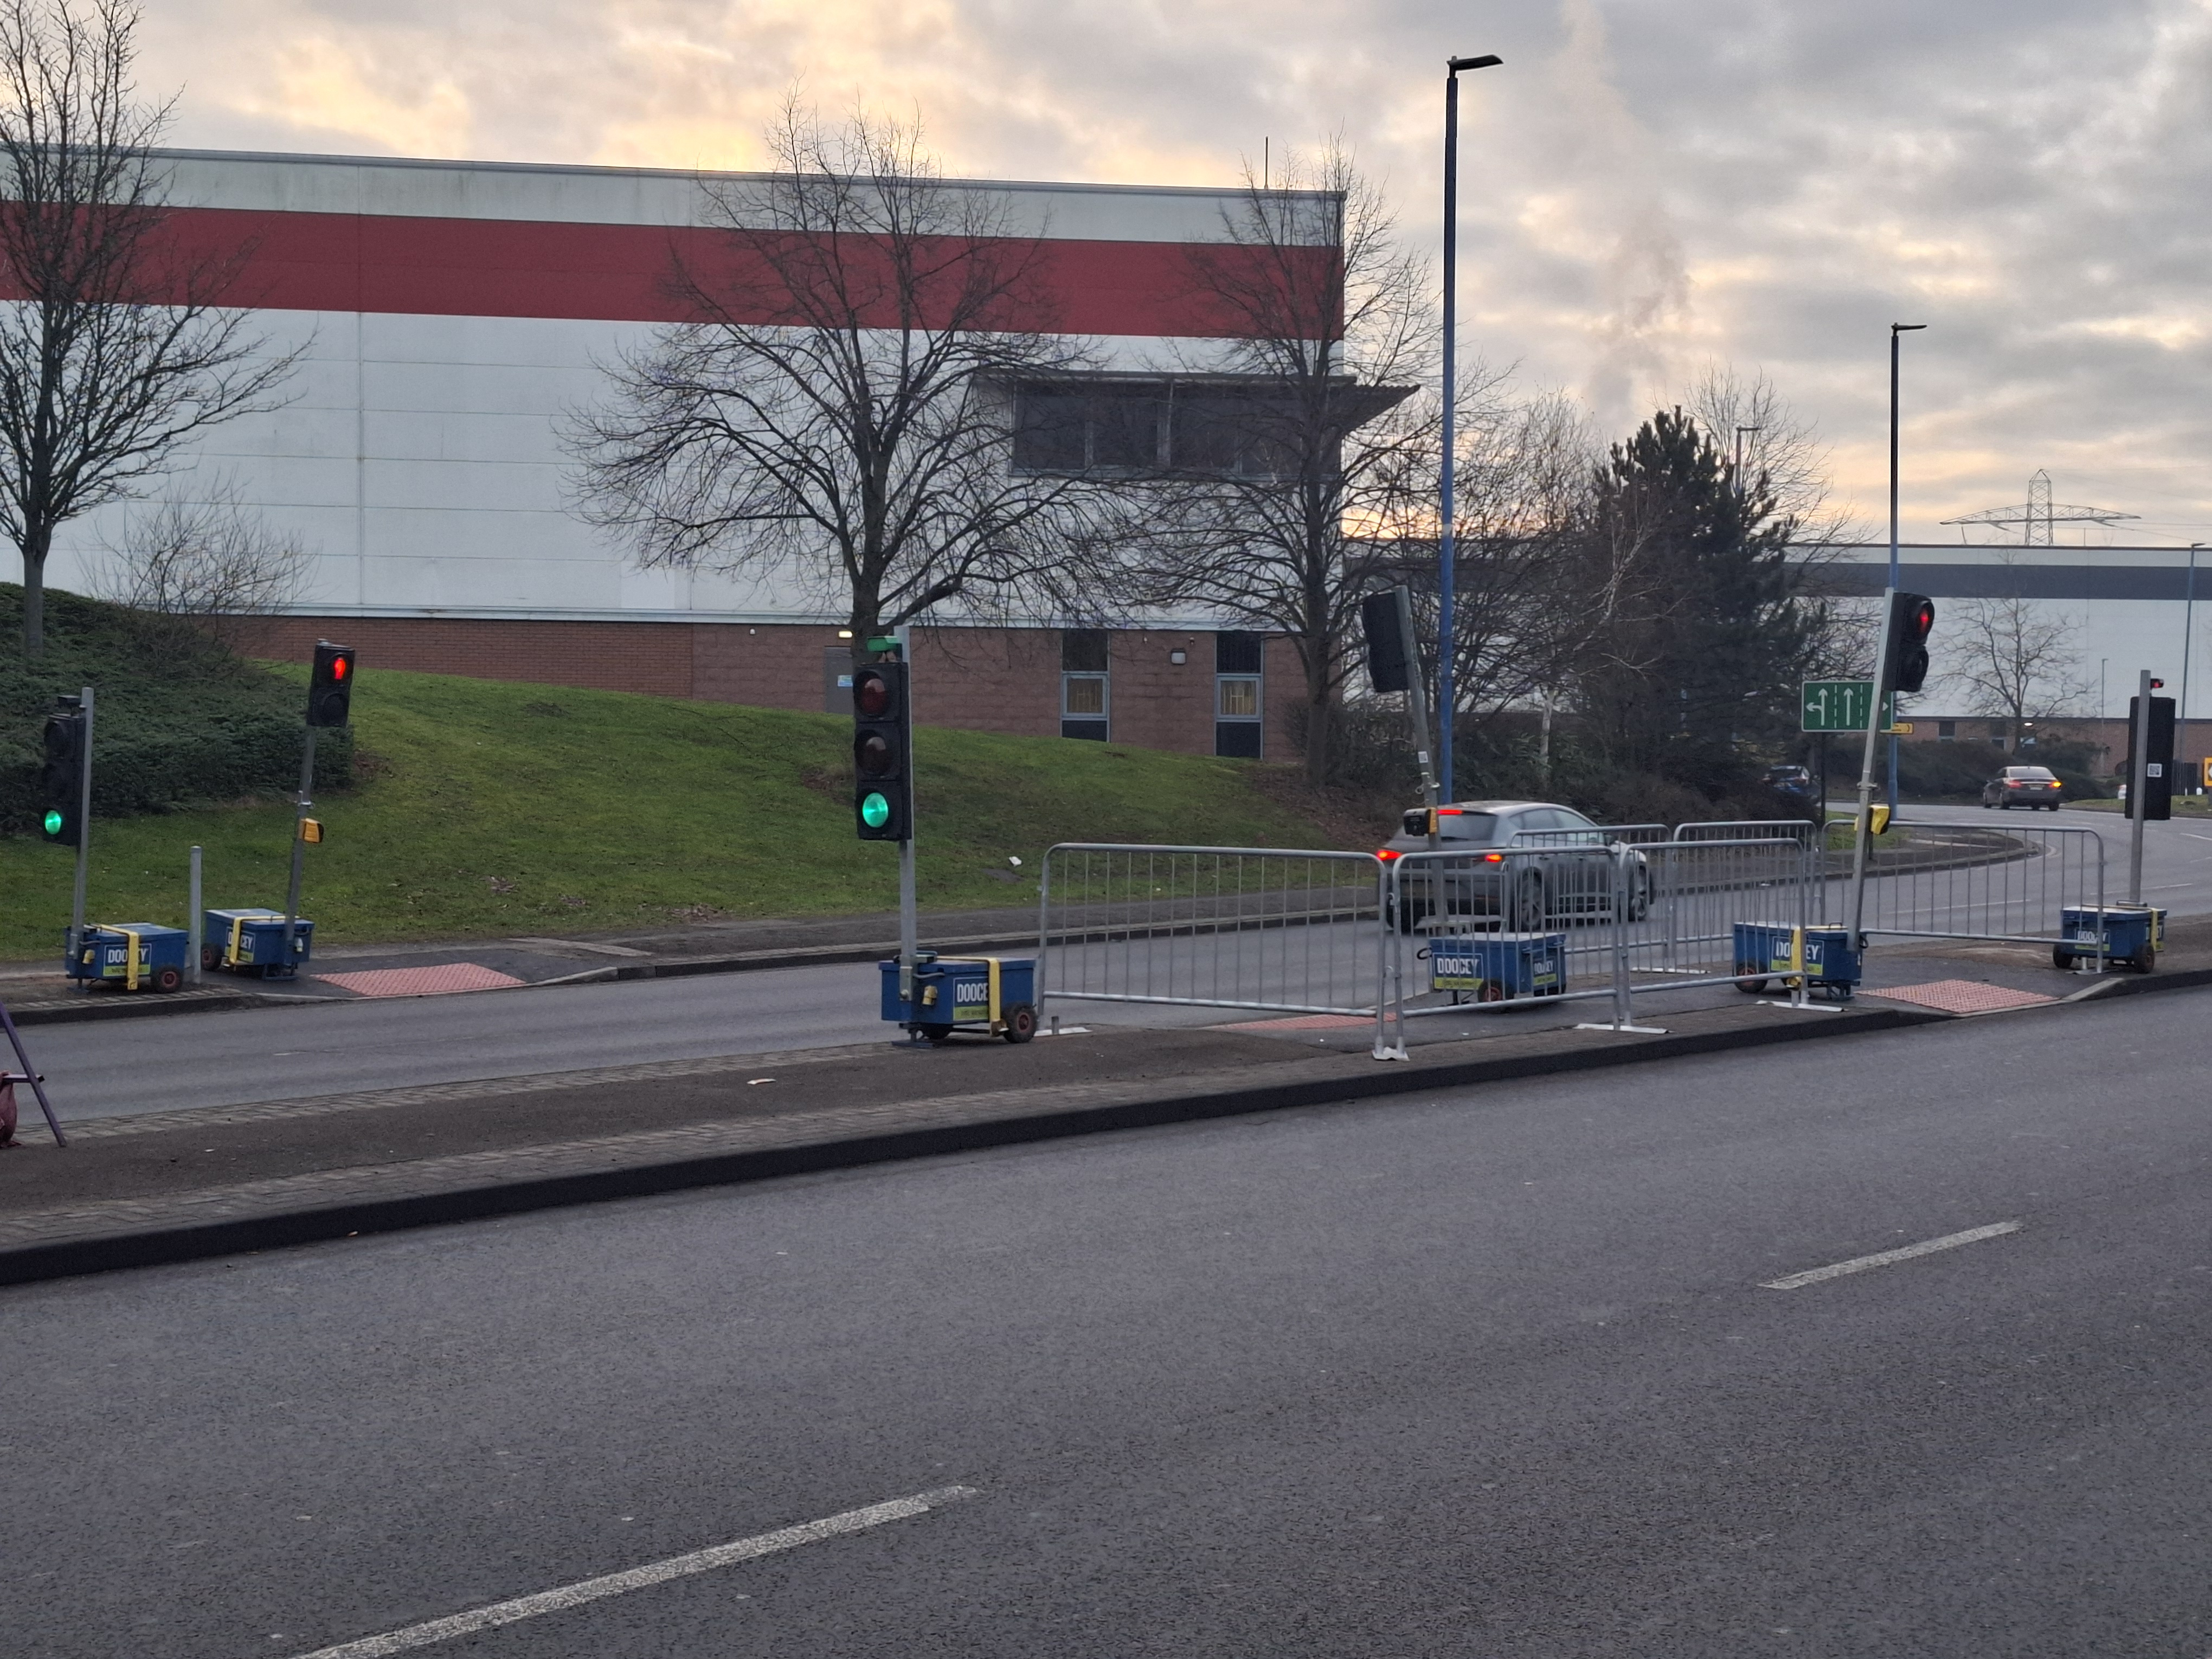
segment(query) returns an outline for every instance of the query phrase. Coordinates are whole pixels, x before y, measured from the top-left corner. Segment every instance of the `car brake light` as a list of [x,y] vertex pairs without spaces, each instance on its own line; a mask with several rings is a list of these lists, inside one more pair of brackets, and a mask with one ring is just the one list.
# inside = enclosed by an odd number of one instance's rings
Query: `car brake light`
[[1485,854],[1485,861],[1495,863],[1504,862],[1504,855],[1501,853],[1493,852]]
[[1382,849],[1377,849],[1376,857],[1384,861],[1395,860],[1403,855],[1398,851],[1386,848]]

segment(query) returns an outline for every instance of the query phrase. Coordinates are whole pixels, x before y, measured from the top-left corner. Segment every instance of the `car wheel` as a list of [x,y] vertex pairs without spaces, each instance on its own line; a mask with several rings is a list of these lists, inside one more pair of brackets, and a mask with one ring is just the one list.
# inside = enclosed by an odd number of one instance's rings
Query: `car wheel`
[[1639,873],[1632,882],[1628,900],[1626,920],[1632,922],[1641,922],[1650,915],[1652,902],[1651,884],[1648,873]]
[[1547,918],[1547,896],[1541,878],[1532,873],[1517,885],[1514,897],[1512,923],[1514,931],[1528,933],[1542,931]]

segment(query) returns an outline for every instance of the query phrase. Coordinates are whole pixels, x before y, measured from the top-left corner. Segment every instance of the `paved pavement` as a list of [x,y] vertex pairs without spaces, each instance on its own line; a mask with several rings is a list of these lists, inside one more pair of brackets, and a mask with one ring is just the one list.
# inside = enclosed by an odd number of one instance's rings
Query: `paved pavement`
[[[2112,1655],[2199,1659],[2212,1645],[2203,1540],[2212,1522],[2207,1167],[2212,1140],[2175,1028],[2212,993],[2185,993],[1816,1045],[1816,1066],[1732,1057],[1109,1137],[0,1291],[11,1416],[0,1450],[15,1524],[0,1599],[9,1650],[42,1659],[302,1654],[738,1540],[756,1540],[662,1582],[558,1594],[531,1616],[421,1651],[538,1659],[722,1654],[1419,1656]],[[1784,1291],[1761,1285],[1810,1269],[2011,1221],[2018,1231]]]

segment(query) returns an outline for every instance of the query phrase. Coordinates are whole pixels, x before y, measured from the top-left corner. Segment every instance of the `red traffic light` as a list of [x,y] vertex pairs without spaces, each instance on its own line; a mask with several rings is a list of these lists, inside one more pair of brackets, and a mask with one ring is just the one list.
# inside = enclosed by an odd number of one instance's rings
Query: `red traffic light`
[[1932,601],[1922,596],[1906,608],[1905,626],[1908,641],[1915,643],[1926,640],[1931,632],[1936,613]]
[[2154,690],[2162,689],[2165,684],[2163,679],[2154,678],[2149,680],[2149,686]]
[[332,658],[331,664],[331,672],[333,681],[343,683],[349,672],[349,658],[341,655]]
[[856,714],[863,717],[879,717],[889,712],[892,699],[891,690],[887,677],[876,670],[864,669],[856,673],[852,693]]

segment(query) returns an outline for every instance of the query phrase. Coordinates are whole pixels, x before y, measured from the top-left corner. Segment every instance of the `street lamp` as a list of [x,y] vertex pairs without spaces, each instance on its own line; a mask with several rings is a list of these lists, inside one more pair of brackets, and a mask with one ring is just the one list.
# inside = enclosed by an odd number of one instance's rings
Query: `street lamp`
[[1743,438],[1746,434],[1757,434],[1764,429],[1759,425],[1739,425],[1735,428],[1735,441],[1734,475],[1735,492],[1740,501],[1742,496]]
[[2191,648],[2193,640],[2193,611],[2194,585],[2197,553],[2204,544],[2194,543],[2191,545],[2185,609],[2185,647],[2177,713],[2177,758],[2185,765],[2188,761],[2187,724]]
[[[1887,587],[1893,592],[1900,586],[1899,536],[1899,337],[1902,332],[1923,331],[1928,325],[1891,324],[1889,461],[1889,558]],[[1893,817],[1898,806],[1898,784],[1899,739],[1893,730],[1888,741],[1887,800]],[[1896,715],[1893,708],[1891,720],[1893,726]]]
[[1453,743],[1455,619],[1454,470],[1455,373],[1455,247],[1458,74],[1501,65],[1502,58],[1490,55],[1449,58],[1445,104],[1443,210],[1443,441],[1439,561],[1438,768],[1444,800],[1456,799]]

